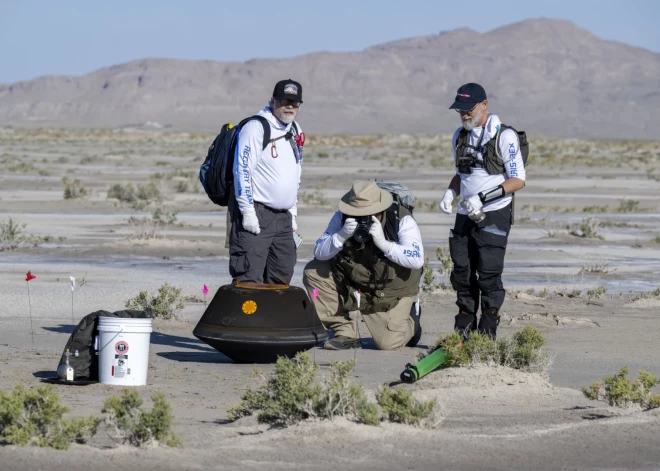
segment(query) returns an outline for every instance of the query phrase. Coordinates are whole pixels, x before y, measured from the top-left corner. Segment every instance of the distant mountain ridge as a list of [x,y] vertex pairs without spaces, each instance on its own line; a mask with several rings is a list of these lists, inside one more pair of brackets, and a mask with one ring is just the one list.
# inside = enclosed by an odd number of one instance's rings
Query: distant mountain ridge
[[612,41],[603,40],[567,20],[531,19],[481,33],[466,28],[388,42],[355,52],[318,52],[287,59],[254,59],[244,62],[220,62],[149,58],[103,68],[82,76],[47,76],[0,86],[0,125],[74,127],[119,127],[150,122],[175,129],[207,131],[218,130],[225,121],[235,121],[264,107],[277,80],[290,77],[302,82],[305,102],[299,118],[304,130],[321,133],[451,133],[459,124],[458,115],[448,109],[460,84],[473,81],[483,84],[489,96],[489,109],[506,123],[529,132],[551,136],[626,139],[658,139],[657,122],[660,117],[660,54]]

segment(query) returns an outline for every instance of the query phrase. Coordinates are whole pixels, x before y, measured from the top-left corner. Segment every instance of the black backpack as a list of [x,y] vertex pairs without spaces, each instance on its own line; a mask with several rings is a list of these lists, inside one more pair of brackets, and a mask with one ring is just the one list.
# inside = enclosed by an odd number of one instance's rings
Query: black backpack
[[[242,120],[236,127],[229,123],[224,124],[219,134],[208,149],[207,157],[201,166],[199,174],[200,181],[210,199],[217,205],[227,207],[234,182],[233,171],[236,147],[236,136],[244,124],[251,120],[257,120],[262,124],[264,131],[262,146],[262,152],[271,141],[271,131],[269,122],[263,116],[255,115]],[[301,157],[301,149],[295,145],[295,140],[290,140],[300,132],[295,120],[292,124],[292,131],[282,136],[290,141],[297,159]]]
[[244,124],[251,120],[258,120],[264,128],[264,133],[262,150],[264,150],[270,141],[270,126],[267,120],[262,116],[254,115],[243,120],[236,126],[226,123],[209,148],[206,159],[200,168],[199,177],[201,183],[210,199],[216,204],[222,206],[228,206],[233,180],[233,170],[237,133]]
[[66,344],[60,361],[58,366],[66,363],[66,351],[69,350],[69,364],[74,370],[74,380],[81,380],[98,381],[99,377],[98,372],[98,352],[95,346],[95,340],[98,335],[98,329],[99,317],[142,318],[152,317],[143,311],[131,310],[126,310],[111,312],[100,310],[87,315],[78,324],[70,336]]

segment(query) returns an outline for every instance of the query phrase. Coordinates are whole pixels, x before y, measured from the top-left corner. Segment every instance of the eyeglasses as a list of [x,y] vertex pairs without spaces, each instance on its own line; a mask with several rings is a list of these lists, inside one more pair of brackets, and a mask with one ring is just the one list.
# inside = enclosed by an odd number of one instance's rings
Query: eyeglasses
[[283,100],[279,100],[280,105],[285,107],[290,106],[292,106],[294,108],[299,108],[301,104],[299,101],[292,100],[286,99],[281,99]]
[[466,110],[462,110],[456,109],[454,110],[461,115],[470,115],[475,111],[477,107],[483,103],[483,102],[476,104],[472,109],[471,109],[467,111]]

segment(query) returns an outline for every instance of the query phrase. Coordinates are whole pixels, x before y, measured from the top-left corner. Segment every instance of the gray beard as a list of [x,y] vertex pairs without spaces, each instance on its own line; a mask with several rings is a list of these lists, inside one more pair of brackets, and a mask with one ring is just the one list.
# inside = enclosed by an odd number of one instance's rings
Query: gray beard
[[464,129],[468,131],[472,131],[475,127],[478,127],[477,123],[481,122],[481,121],[483,117],[483,111],[476,116],[472,117],[470,121],[466,121],[462,120],[462,125]]
[[290,124],[295,120],[295,116],[291,115],[283,115],[279,118],[278,119],[284,124]]

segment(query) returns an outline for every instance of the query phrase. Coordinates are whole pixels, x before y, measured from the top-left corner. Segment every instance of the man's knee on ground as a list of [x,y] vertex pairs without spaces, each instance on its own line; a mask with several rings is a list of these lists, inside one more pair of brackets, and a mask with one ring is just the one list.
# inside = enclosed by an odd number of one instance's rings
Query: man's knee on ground
[[414,334],[414,322],[408,313],[405,318],[392,318],[388,319],[385,329],[378,335],[373,335],[373,338],[375,345],[378,350],[395,350],[401,348],[407,344]]
[[378,340],[374,339],[374,344],[378,350],[396,350],[401,348],[407,344],[412,337],[412,333],[392,332],[387,332],[383,337]]

